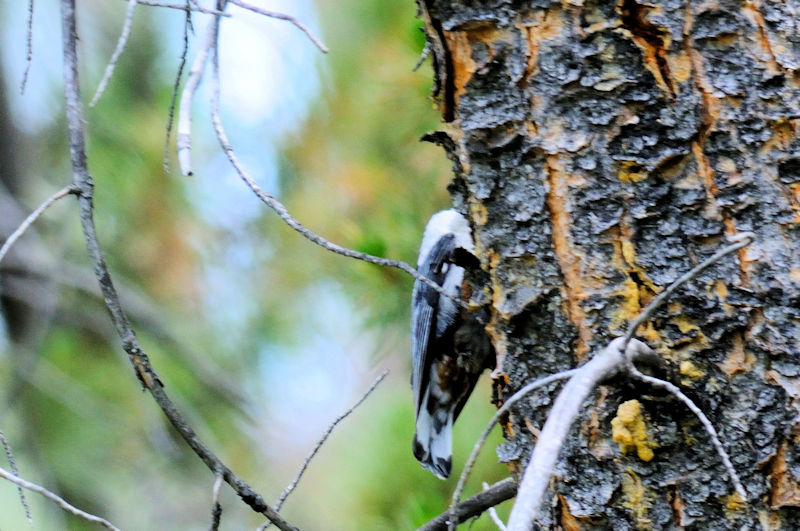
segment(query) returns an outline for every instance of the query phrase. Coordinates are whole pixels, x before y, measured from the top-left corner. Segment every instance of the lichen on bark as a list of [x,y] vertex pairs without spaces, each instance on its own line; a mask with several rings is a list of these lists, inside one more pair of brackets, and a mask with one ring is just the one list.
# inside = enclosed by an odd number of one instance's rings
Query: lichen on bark
[[[544,527],[628,529],[642,526],[717,529],[736,527],[800,528],[800,484],[800,280],[800,50],[797,0],[639,1],[542,0],[514,1],[418,0],[434,56],[435,94],[445,120],[442,131],[430,137],[442,145],[455,164],[451,190],[455,206],[470,217],[482,270],[471,277],[489,310],[488,330],[499,356],[494,385],[499,402],[535,377],[576,366],[619,334],[657,292],[726,243],[724,237],[753,230],[757,242],[713,267],[683,289],[638,334],[667,361],[661,376],[680,386],[711,417],[749,493],[749,504],[735,503],[726,475],[701,426],[672,398],[619,376],[586,402],[584,415],[562,454],[551,500],[538,523]],[[525,464],[552,399],[544,391],[517,406],[504,426],[507,439],[497,452],[515,474]],[[621,403],[636,399],[643,405],[654,450],[650,462],[621,453],[612,439],[611,423]],[[630,497],[633,485],[647,496]]]

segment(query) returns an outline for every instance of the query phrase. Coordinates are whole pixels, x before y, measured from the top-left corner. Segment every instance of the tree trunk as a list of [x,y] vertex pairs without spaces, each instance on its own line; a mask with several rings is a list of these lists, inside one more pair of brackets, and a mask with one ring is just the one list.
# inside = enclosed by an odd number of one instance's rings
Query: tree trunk
[[[646,304],[676,278],[725,245],[727,236],[753,230],[755,243],[709,269],[677,293],[639,333],[639,337],[664,357],[665,365],[657,375],[678,385],[712,420],[748,492],[749,504],[738,500],[708,436],[691,413],[671,396],[620,376],[597,389],[574,426],[538,522],[544,528],[584,529],[677,528],[730,529],[737,528],[800,529],[800,481],[800,141],[797,137],[800,114],[800,2],[793,0],[650,1],[535,0],[521,1],[418,0],[434,58],[435,94],[446,126],[429,138],[443,145],[454,163],[453,200],[471,221],[483,273],[472,275],[476,301],[483,297],[492,317],[487,328],[498,354],[498,368],[493,375],[498,403],[534,378],[576,366],[625,330]],[[516,475],[526,463],[555,391],[555,386],[518,406],[502,425],[507,440],[497,452]]]

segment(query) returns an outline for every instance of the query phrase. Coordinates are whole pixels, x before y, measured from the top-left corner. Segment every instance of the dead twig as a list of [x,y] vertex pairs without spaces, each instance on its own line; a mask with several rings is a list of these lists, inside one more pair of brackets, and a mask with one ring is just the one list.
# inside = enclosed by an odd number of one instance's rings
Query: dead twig
[[192,27],[192,11],[189,9],[190,5],[190,0],[186,0],[186,4],[187,8],[185,16],[183,35],[183,43],[178,70],[174,82],[170,101],[163,154],[163,165],[165,174],[169,172],[169,152],[171,136],[174,122],[174,115],[180,83],[186,63],[189,46],[189,32]]
[[309,28],[294,17],[283,13],[267,10],[255,5],[250,4],[241,0],[227,0],[232,4],[244,9],[272,18],[288,21],[303,32],[313,43],[317,47],[324,53],[328,53],[328,48],[317,38],[313,35]]
[[[13,475],[19,477],[19,473],[11,446],[4,434],[2,430],[0,430],[0,443],[1,443]],[[32,528],[33,524],[32,514],[22,486],[17,486],[21,504],[24,510],[27,519]]]
[[[283,504],[288,497],[294,490],[311,462],[338,424],[348,416],[363,403],[384,379],[388,375],[389,371],[388,369],[382,372],[374,381],[364,394],[360,397],[358,401],[333,421],[305,459],[294,478],[284,490],[275,504],[275,510],[279,512]],[[258,530],[266,529],[270,526],[270,522],[265,522]]]
[[[74,184],[77,191],[81,224],[89,255],[108,310],[137,376],[144,387],[148,390],[173,426],[190,447],[215,474],[220,474],[248,506],[267,517],[283,531],[290,531],[295,529],[266,504],[263,498],[245,482],[239,478],[213,453],[203,443],[166,394],[162,383],[137,339],[127,319],[111,277],[98,239],[93,214],[93,196],[94,182],[88,170],[85,143],[83,108],[81,104],[78,77],[76,41],[75,0],[62,0],[64,75],[66,109]],[[215,18],[214,26],[219,19]]]
[[186,176],[192,175],[191,154],[191,120],[192,100],[202,78],[211,48],[215,45],[219,19],[217,18],[214,22],[209,24],[202,43],[197,52],[182,92],[179,106],[177,136],[176,141],[178,162],[182,174]]
[[669,392],[684,404],[696,416],[703,426],[711,441],[727,472],[737,494],[743,502],[747,502],[748,498],[747,494],[733,465],[728,454],[724,448],[714,427],[708,418],[698,406],[676,386],[670,382],[646,375],[642,373],[634,367],[627,371],[634,377],[655,387],[661,388]]
[[[624,360],[620,348],[624,342],[624,338],[616,338],[609,345],[576,371],[560,392],[553,405],[541,430],[530,460],[526,467],[518,489],[517,498],[512,509],[507,528],[512,531],[528,531],[532,528],[534,520],[548,486],[561,449],[571,426],[578,415],[583,402],[599,383],[618,373],[623,368]],[[632,359],[654,356],[653,352],[643,343],[635,339],[630,342],[625,354]]]
[[540,378],[524,386],[507,399],[504,403],[495,413],[484,429],[474,446],[472,451],[465,465],[451,499],[449,510],[453,516],[450,521],[456,522],[455,512],[467,480],[481,450],[494,426],[499,422],[500,418],[508,412],[512,406],[535,390],[551,383],[571,377],[577,373],[579,369],[573,369]]
[[215,480],[212,492],[212,522],[210,527],[210,531],[218,531],[221,519],[222,509],[219,499],[222,482],[223,480],[222,475],[216,474]]
[[678,289],[684,284],[695,278],[699,273],[728,255],[752,243],[756,236],[751,232],[744,232],[730,238],[734,243],[722,249],[696,266],[686,273],[681,276],[657,296],[631,323],[624,337],[624,344],[620,347],[624,350],[640,326],[651,318],[652,314]]
[[33,56],[33,28],[34,6],[34,0],[29,0],[28,5],[27,30],[26,44],[27,48],[26,61],[20,88],[20,94],[24,93],[28,78]]
[[20,487],[40,494],[54,502],[64,510],[87,521],[101,525],[106,528],[113,531],[120,531],[120,529],[108,521],[104,519],[81,510],[68,503],[64,499],[48,490],[38,485],[23,479],[9,472],[0,467],[0,477],[9,481]]
[[129,0],[124,19],[122,30],[115,49],[102,77],[95,94],[88,106],[93,108],[97,103],[104,92],[113,74],[115,68],[120,57],[124,50],[131,32],[134,11],[139,0]]
[[465,500],[457,505],[454,511],[448,510],[430,521],[418,529],[418,531],[443,531],[447,529],[450,521],[454,520],[456,524],[463,522],[470,518],[479,515],[490,508],[514,497],[517,489],[516,482],[511,478],[507,478],[498,482],[472,497]]
[[[508,531],[504,523],[497,513],[495,506],[493,506],[488,508],[488,512],[490,517],[500,531]],[[489,489],[489,484],[483,481],[482,486],[483,490],[485,491]]]
[[202,7],[199,3],[194,3],[194,7],[178,4],[153,0],[138,0],[138,4],[154,7],[158,7],[167,8],[186,11],[187,10],[210,15],[226,17],[232,16],[219,10]]
[[56,201],[71,193],[75,193],[75,189],[72,184],[58,191],[48,198],[32,212],[8,238],[0,248],[0,260],[1,262],[11,247],[27,230],[38,218],[44,211]]
[[688,407],[700,421],[707,433],[727,472],[737,494],[743,501],[747,502],[747,494],[711,422],[698,406],[673,384],[641,373],[633,363],[636,359],[656,355],[651,349],[633,337],[639,326],[649,319],[659,306],[682,285],[695,278],[698,274],[724,257],[752,243],[755,237],[752,233],[742,233],[732,238],[734,243],[722,249],[680,277],[654,299],[630,325],[625,336],[614,340],[587,364],[565,385],[549,413],[521,482],[517,497],[509,519],[508,529],[512,531],[527,531],[531,528],[547,488],[559,453],[568,431],[578,414],[581,404],[598,383],[616,374],[623,369],[634,378],[669,392]]
[[[448,292],[440,285],[418,272],[415,268],[404,262],[375,256],[343,247],[331,242],[307,228],[291,215],[284,205],[270,194],[266,192],[252,179],[238,159],[229,141],[219,114],[220,85],[219,74],[218,47],[217,39],[212,39],[211,47],[215,50],[212,58],[213,80],[213,92],[211,108],[212,122],[219,142],[229,161],[239,176],[257,197],[270,208],[291,228],[310,241],[336,254],[381,266],[397,268],[407,273],[416,279],[424,283],[442,295],[452,300],[460,307],[466,307],[465,303]],[[181,135],[179,127],[179,141]]]

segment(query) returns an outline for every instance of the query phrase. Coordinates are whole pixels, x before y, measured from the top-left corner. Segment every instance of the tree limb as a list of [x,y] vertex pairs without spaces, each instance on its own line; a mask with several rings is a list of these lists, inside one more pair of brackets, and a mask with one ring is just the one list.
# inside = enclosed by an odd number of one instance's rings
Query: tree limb
[[472,517],[479,515],[488,509],[514,497],[517,490],[516,482],[511,478],[507,478],[498,482],[472,497],[458,504],[453,511],[449,510],[436,517],[418,529],[418,531],[443,531],[447,529],[451,518],[455,519],[456,525]]
[[[479,453],[492,430],[502,416],[517,402],[535,390],[539,388],[559,380],[570,378],[577,373],[579,369],[573,369],[540,378],[524,386],[511,396],[504,403],[495,413],[484,429],[481,435],[474,446],[472,451],[465,465],[453,494],[449,510],[454,511],[457,506],[469,475],[477,459]],[[450,520],[455,521],[455,517]]]
[[[529,531],[546,491],[561,449],[571,426],[578,415],[583,402],[598,384],[618,373],[623,366],[624,360],[620,348],[624,341],[621,337],[615,339],[592,359],[577,370],[560,392],[548,414],[520,483],[516,501],[510,515],[507,528],[511,531]],[[653,352],[643,343],[634,339],[629,343],[626,354],[634,359],[652,356]]]
[[88,171],[84,132],[84,121],[78,81],[76,41],[75,0],[62,0],[64,75],[67,117],[74,184],[77,190],[80,209],[80,219],[88,251],[103,294],[105,303],[121,339],[123,348],[126,352],[142,385],[148,390],[173,426],[192,449],[215,474],[221,474],[225,480],[254,511],[264,514],[282,530],[287,531],[295,529],[264,502],[263,498],[245,482],[237,477],[222,461],[205,446],[168,397],[158,376],[152,367],[146,354],[139,344],[122,307],[100,247],[93,216],[93,180]]

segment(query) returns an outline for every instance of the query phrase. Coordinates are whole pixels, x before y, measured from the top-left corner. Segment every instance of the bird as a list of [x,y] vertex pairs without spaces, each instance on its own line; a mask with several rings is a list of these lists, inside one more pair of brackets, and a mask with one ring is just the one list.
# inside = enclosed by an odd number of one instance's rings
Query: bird
[[474,253],[475,246],[467,219],[452,208],[434,214],[426,226],[421,244],[417,266],[419,272],[442,287],[452,299],[441,294],[422,281],[416,280],[413,287],[411,320],[412,386],[416,415],[413,454],[423,467],[442,479],[449,477],[452,467],[452,428],[484,369],[492,367],[494,358],[489,340],[484,328],[468,310],[459,305],[466,264],[477,263]]

